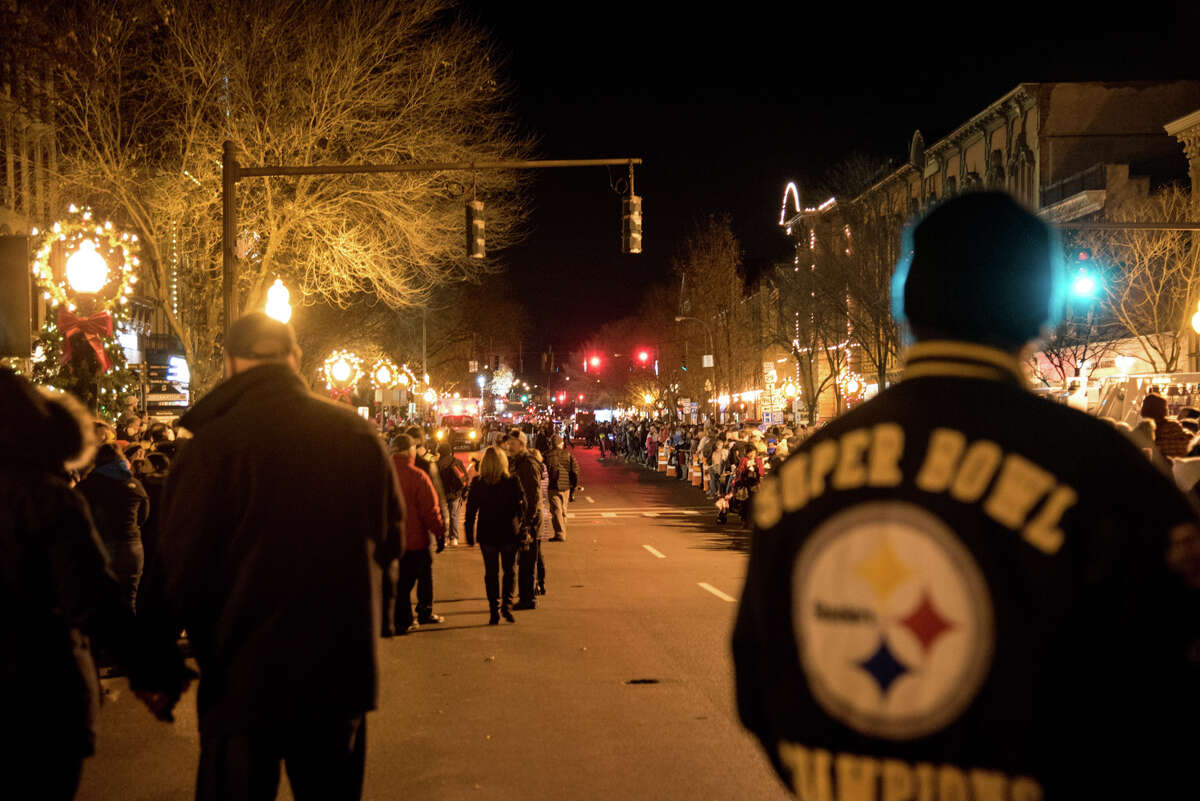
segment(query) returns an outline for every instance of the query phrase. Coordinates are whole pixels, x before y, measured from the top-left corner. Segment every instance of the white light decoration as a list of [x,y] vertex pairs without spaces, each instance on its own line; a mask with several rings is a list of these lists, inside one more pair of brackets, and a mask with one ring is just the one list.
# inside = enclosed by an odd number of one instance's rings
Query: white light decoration
[[109,269],[104,259],[96,250],[96,243],[90,239],[84,239],[79,243],[79,247],[66,261],[66,275],[68,283],[75,292],[83,294],[94,294],[100,291],[108,281]]
[[322,366],[321,371],[327,390],[349,390],[356,386],[362,374],[362,361],[357,355],[349,351],[334,351],[325,361]]
[[342,358],[334,362],[331,366],[330,373],[332,378],[339,383],[346,383],[352,374],[352,367],[346,359]]
[[1192,327],[1195,332],[1200,333],[1200,302],[1198,302],[1198,309],[1197,313],[1192,316],[1191,321]]
[[424,394],[424,399],[427,403],[434,404],[437,400],[437,396],[436,392],[432,389],[428,389]]
[[293,312],[289,302],[290,298],[290,292],[278,277],[267,291],[267,299],[264,312],[270,317],[282,323],[288,323]]
[[[1127,375],[1137,359],[1133,357],[1124,355],[1115,357],[1115,364],[1122,375]],[[1195,316],[1193,319],[1193,325],[1195,325]],[[1198,312],[1196,316],[1200,316],[1200,312]]]
[[385,390],[394,389],[399,383],[407,384],[407,377],[401,369],[397,367],[393,361],[385,356],[376,360],[370,370],[370,376],[375,389]]

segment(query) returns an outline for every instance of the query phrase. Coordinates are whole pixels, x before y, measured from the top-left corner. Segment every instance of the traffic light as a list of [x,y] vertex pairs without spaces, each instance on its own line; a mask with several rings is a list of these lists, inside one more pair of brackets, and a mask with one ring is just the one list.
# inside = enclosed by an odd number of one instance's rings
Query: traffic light
[[470,259],[485,259],[485,232],[484,203],[480,200],[471,200],[466,203],[466,222],[467,254]]
[[650,354],[646,349],[642,349],[637,352],[637,360],[642,366],[646,366],[649,362],[650,358]]
[[642,250],[642,216],[641,197],[633,194],[622,197],[622,252],[628,254],[640,254]]
[[578,399],[581,403],[583,401],[585,396],[582,393],[578,395]]
[[592,368],[598,368],[601,364],[601,359],[598,355],[593,355],[588,359],[589,363]]
[[1075,262],[1090,262],[1092,257],[1091,248],[1080,248],[1076,250],[1075,257]]

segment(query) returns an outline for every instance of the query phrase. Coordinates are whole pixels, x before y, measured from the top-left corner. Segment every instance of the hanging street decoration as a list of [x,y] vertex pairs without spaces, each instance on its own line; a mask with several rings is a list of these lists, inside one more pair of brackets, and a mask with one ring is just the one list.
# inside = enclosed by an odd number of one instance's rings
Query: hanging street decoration
[[326,388],[336,400],[349,403],[359,381],[363,376],[362,359],[351,351],[334,350],[326,359],[320,369],[320,375],[325,384]]
[[841,394],[848,399],[857,399],[861,397],[865,390],[865,385],[861,377],[852,371],[846,370],[839,375],[838,381]]
[[381,357],[374,362],[370,372],[373,387],[378,390],[386,390],[395,388],[399,383],[400,370],[390,358]]
[[35,382],[70,392],[100,417],[116,422],[123,410],[122,397],[136,393],[140,382],[135,372],[128,367],[124,351],[116,335],[129,321],[129,301],[138,279],[138,237],[96,217],[91,209],[70,205],[67,216],[44,231],[33,230],[36,246],[32,268],[34,282],[55,313],[48,315],[35,343],[32,378]]

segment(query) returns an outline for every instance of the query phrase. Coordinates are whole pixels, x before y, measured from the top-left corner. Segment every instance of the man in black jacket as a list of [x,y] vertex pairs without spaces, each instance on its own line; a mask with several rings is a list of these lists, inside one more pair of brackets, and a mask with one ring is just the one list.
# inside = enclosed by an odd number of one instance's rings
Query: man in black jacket
[[146,613],[158,627],[185,628],[201,671],[198,701],[201,747],[197,799],[274,799],[282,760],[297,797],[359,799],[365,760],[365,715],[376,703],[381,568],[403,550],[403,504],[389,458],[367,423],[343,407],[312,394],[298,374],[299,350],[289,326],[253,313],[233,324],[225,341],[225,379],[184,416],[180,424],[194,434],[176,459],[166,487],[157,558],[147,576]]
[[1200,532],[1191,503],[1118,430],[1081,412],[1036,397],[1026,388],[1021,355],[1062,307],[1061,251],[1047,226],[1001,193],[978,193],[951,199],[924,219],[901,249],[912,259],[896,272],[896,306],[918,342],[907,351],[904,380],[814,433],[763,483],[753,504],[756,529],[733,642],[739,712],[786,784],[801,798],[985,799],[1180,798],[1176,783],[1193,763],[1191,731],[1197,717],[1197,588],[1200,584]]
[[542,466],[528,453],[526,433],[518,429],[513,429],[503,443],[508,454],[510,472],[519,479],[525,498],[525,520],[523,524],[527,542],[518,553],[518,603],[512,608],[522,610],[536,609],[536,567],[540,553],[540,543],[537,535],[541,521],[539,497]]

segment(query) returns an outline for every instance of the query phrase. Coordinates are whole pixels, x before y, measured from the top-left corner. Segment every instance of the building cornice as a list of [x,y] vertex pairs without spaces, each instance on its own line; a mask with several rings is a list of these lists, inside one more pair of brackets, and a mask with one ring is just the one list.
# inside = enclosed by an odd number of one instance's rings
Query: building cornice
[[1200,131],[1200,109],[1199,109],[1187,115],[1168,123],[1163,126],[1167,134],[1176,137],[1192,128],[1196,128]]
[[[1018,109],[1036,100],[1037,90],[1044,84],[1034,83],[1021,83],[949,133],[924,149],[927,154],[931,154],[955,150],[976,135],[983,136],[986,131],[986,122],[1006,119],[1014,108]],[[911,166],[906,164],[862,192],[854,201],[873,193],[907,173],[913,172]]]
[[1106,201],[1106,190],[1085,190],[1039,210],[1036,214],[1049,222],[1057,224],[1074,220],[1099,211],[1103,209]]

